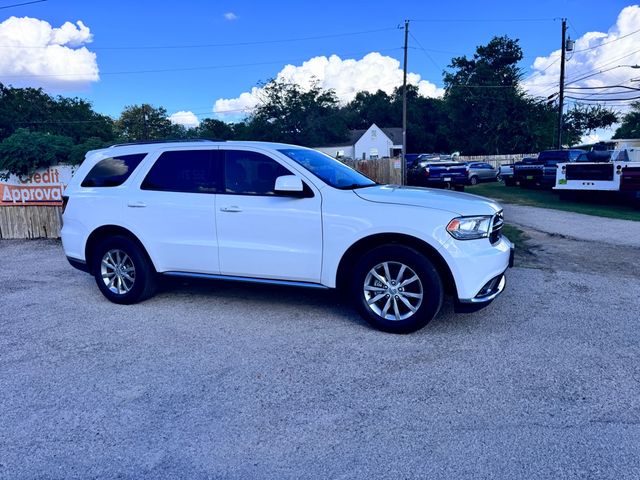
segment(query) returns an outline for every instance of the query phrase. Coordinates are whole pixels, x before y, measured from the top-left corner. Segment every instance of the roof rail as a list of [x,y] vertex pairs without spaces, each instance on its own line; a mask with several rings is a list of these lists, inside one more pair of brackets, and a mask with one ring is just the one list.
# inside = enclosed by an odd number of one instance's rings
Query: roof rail
[[145,140],[137,141],[122,143],[114,144],[109,146],[108,148],[115,147],[137,145],[153,144],[164,143],[172,143],[195,142],[221,142],[225,140],[213,139],[193,138],[195,139],[167,139]]

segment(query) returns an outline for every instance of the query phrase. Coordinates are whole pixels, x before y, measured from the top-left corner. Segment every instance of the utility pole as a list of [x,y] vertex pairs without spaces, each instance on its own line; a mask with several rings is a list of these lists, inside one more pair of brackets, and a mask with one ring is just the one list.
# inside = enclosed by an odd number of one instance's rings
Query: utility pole
[[403,77],[403,88],[402,121],[402,147],[401,170],[401,184],[405,186],[407,182],[406,159],[406,147],[407,143],[406,139],[407,135],[407,70],[408,48],[409,20],[405,20],[404,25],[404,54]]
[[560,75],[559,96],[558,119],[558,129],[557,134],[558,136],[557,145],[558,150],[562,148],[562,140],[564,96],[565,68],[566,38],[566,32],[567,28],[566,23],[566,18],[562,18],[562,41],[561,58]]
[[142,108],[143,112],[143,136],[144,136],[143,140],[147,140],[149,139],[148,118],[146,104],[143,104]]

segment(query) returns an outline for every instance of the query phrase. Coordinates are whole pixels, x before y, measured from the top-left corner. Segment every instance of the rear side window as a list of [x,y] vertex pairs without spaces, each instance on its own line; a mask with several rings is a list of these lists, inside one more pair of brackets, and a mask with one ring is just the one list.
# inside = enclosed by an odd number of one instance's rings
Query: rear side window
[[118,186],[124,183],[144,158],[146,153],[141,154],[125,155],[101,160],[91,169],[81,184],[82,187],[111,187]]
[[248,195],[274,195],[275,180],[278,176],[291,175],[291,172],[274,160],[262,154],[255,152],[235,150],[225,150],[225,179],[226,193],[230,193]]
[[191,193],[217,193],[221,191],[221,180],[218,150],[186,150],[184,151],[173,151],[162,153],[156,161],[141,185],[141,189],[146,190]]

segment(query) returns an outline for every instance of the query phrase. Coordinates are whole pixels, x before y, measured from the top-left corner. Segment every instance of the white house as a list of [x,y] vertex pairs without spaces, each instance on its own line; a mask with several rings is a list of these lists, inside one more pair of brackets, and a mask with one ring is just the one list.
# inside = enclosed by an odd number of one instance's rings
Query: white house
[[349,131],[349,139],[343,143],[334,145],[315,147],[318,150],[335,158],[372,159],[387,157],[392,157],[400,155],[402,150],[402,128],[380,128],[373,123],[368,129],[354,130]]

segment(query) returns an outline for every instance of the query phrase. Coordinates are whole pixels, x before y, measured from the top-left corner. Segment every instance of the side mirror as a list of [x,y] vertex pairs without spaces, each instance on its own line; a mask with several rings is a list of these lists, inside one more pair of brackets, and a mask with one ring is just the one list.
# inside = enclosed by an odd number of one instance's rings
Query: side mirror
[[305,197],[314,196],[308,194],[301,179],[294,175],[285,175],[276,178],[274,192],[279,195],[286,196],[297,197],[301,198]]

